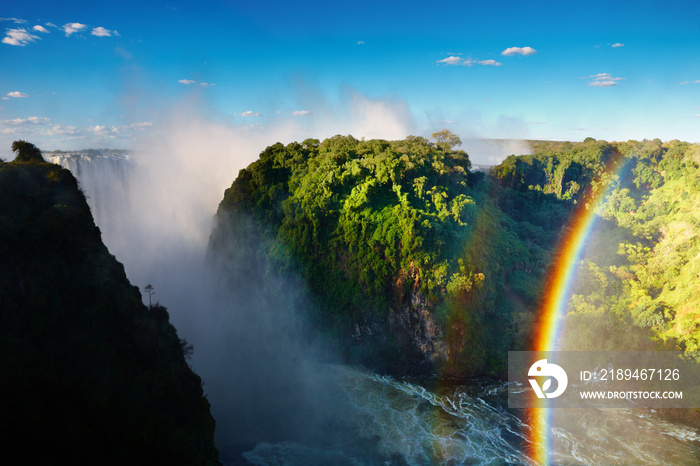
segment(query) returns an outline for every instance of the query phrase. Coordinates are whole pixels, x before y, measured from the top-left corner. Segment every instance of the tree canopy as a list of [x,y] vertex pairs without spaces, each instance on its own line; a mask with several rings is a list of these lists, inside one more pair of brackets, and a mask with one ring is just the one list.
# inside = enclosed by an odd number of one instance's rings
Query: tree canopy
[[11,147],[12,151],[16,153],[15,161],[20,162],[45,162],[42,156],[41,152],[35,145],[24,140],[18,140],[13,142]]
[[[374,334],[381,360],[405,360],[410,352],[398,331],[388,329],[401,313],[428,311],[431,323],[449,348],[440,353],[445,360],[453,353],[450,372],[487,370],[489,354],[515,345],[515,334],[524,333],[530,319],[516,316],[508,297],[519,296],[514,301],[532,303],[537,293],[531,289],[545,270],[546,256],[541,246],[531,247],[513,229],[514,222],[501,212],[484,181],[484,174],[470,172],[471,163],[467,152],[451,149],[460,139],[447,130],[436,137],[440,146],[415,135],[399,141],[358,140],[350,136],[337,136],[321,141],[272,145],[260,154],[260,159],[242,171],[226,193],[218,211],[219,226],[212,236],[210,251],[216,254],[227,249],[223,243],[245,235],[243,217],[253,219],[262,238],[262,254],[270,263],[270,269],[299,273],[316,303],[314,318],[318,325],[341,340],[357,332]],[[531,242],[549,241],[548,233]],[[508,296],[501,291],[508,285]]]
[[[317,324],[351,346],[358,342],[347,336],[372,331],[383,359],[411,359],[405,343],[432,324],[444,350],[425,344],[420,351],[436,351],[442,374],[497,373],[505,367],[507,351],[530,348],[550,266],[574,213],[582,205],[594,210],[599,218],[579,270],[564,325],[570,349],[616,348],[697,350],[700,346],[700,294],[696,289],[700,253],[699,146],[673,141],[646,140],[611,143],[590,138],[582,142],[532,141],[533,154],[508,157],[486,175],[472,171],[468,154],[455,148],[460,138],[447,130],[433,134],[434,143],[415,135],[399,141],[372,140],[360,141],[349,135],[267,147],[259,160],[240,172],[219,207],[219,226],[212,236],[210,251],[221,250],[226,237],[251,235],[250,218],[261,241],[259,256],[266,257],[267,268],[298,274],[316,304],[312,313]],[[430,317],[430,324],[412,322],[414,335],[402,337],[390,324],[410,312]],[[587,205],[600,190],[606,192],[600,204]]]
[[[677,141],[663,142],[657,139],[611,143],[588,138],[582,143],[534,142],[534,155],[510,157],[493,170],[495,179],[504,187],[522,197],[546,192],[565,202],[588,202],[588,193],[605,190],[602,202],[587,207],[594,210],[599,220],[588,241],[564,322],[566,348],[573,350],[613,349],[618,350],[639,349],[700,350],[700,293],[697,286],[700,249],[700,145]],[[533,216],[528,220],[537,224]]]
[[444,150],[442,151],[451,150],[457,146],[461,146],[462,142],[460,138],[455,134],[449,130],[445,129],[434,133],[430,136],[436,141],[437,146]]

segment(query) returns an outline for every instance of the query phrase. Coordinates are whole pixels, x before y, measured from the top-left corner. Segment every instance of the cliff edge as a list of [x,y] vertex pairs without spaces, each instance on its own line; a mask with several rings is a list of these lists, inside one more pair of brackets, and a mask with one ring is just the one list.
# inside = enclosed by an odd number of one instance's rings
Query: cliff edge
[[139,289],[129,283],[122,265],[107,251],[74,176],[67,170],[39,159],[0,164],[0,368],[0,456],[10,463],[121,464],[219,464],[213,439],[215,425],[199,378],[187,365],[182,342],[171,324],[165,307],[143,305]]

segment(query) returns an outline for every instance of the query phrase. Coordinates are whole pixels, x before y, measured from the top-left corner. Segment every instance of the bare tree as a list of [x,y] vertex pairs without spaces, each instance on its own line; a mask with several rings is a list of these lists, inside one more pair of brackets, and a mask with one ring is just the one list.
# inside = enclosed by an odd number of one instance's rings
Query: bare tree
[[152,295],[156,294],[155,293],[154,288],[151,284],[149,284],[143,289],[148,293],[149,301],[149,308],[152,308]]

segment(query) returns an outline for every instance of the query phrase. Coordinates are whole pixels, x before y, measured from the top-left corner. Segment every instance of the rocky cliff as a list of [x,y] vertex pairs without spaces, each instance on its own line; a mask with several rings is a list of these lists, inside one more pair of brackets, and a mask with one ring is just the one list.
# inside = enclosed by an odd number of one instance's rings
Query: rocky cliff
[[[403,141],[357,140],[350,136],[336,136],[321,142],[313,139],[284,146],[278,143],[267,148],[256,162],[241,171],[221,202],[209,249],[210,257],[227,264],[248,263],[250,255],[266,263],[262,268],[294,277],[308,295],[307,317],[332,346],[350,362],[365,364],[376,370],[400,374],[425,375],[435,373],[448,354],[443,325],[438,315],[455,272],[478,274],[480,264],[461,265],[458,261],[464,241],[474,228],[473,220],[476,214],[473,185],[481,178],[469,172],[470,162],[466,153],[454,150],[445,142],[432,143],[420,137],[410,137]],[[241,241],[245,237],[259,238],[255,243]],[[476,288],[462,294],[477,294]]]
[[71,173],[56,165],[39,161],[0,163],[0,381],[0,455],[7,464],[218,464],[218,455],[213,443],[215,425],[199,378],[186,363],[183,346],[163,306],[143,306],[139,289],[129,283],[122,265],[106,250],[84,197]]

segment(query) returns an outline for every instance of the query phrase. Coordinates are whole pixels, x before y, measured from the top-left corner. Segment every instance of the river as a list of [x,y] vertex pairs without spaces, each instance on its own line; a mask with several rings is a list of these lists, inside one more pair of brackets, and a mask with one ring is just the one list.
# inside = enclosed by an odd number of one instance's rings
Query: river
[[[411,382],[371,373],[363,369],[339,365],[316,365],[316,369],[328,392],[333,394],[333,406],[328,408],[328,399],[318,400],[317,408],[328,410],[322,428],[314,430],[316,435],[297,435],[297,428],[292,429],[288,439],[260,440],[253,444],[248,438],[248,449],[222,451],[223,464],[291,465],[537,465],[528,455],[531,421],[527,410],[507,409],[507,384],[502,381],[482,379],[460,384],[442,380]],[[642,464],[659,465],[698,464],[700,457],[700,437],[696,429],[666,422],[650,411],[630,409],[563,409],[554,413],[554,425],[548,429],[552,448],[551,464],[573,465]],[[315,407],[312,400],[309,406],[296,408],[301,416]]]

